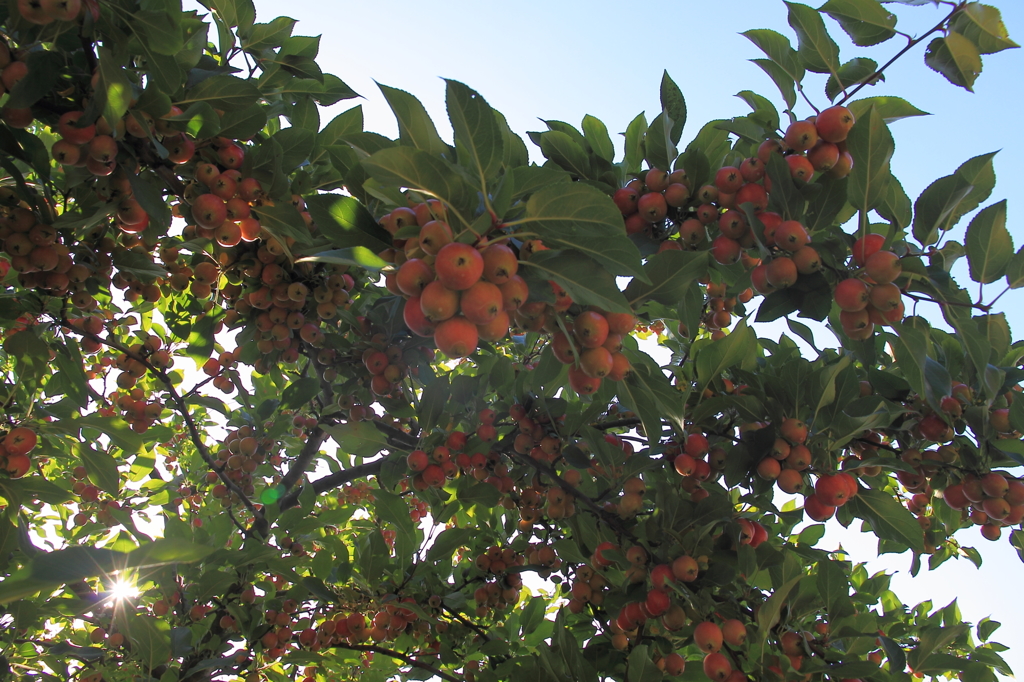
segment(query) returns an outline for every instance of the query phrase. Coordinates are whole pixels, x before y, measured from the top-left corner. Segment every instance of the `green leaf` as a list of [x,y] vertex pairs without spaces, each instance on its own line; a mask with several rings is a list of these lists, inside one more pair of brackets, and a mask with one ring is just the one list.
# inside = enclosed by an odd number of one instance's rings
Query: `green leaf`
[[956,212],[957,208],[971,192],[974,187],[958,173],[938,179],[926,188],[918,198],[914,206],[914,218],[913,235],[924,247],[938,241],[939,233],[952,227],[951,218]]
[[171,224],[171,212],[163,193],[163,187],[161,182],[153,172],[147,171],[137,174],[133,173],[128,175],[129,182],[135,199],[149,216],[149,226],[166,230]]
[[188,341],[189,345],[186,349],[186,354],[195,361],[197,369],[201,369],[205,362],[210,358],[215,346],[214,330],[219,319],[213,315],[208,314],[199,319],[193,324]]
[[1008,286],[1014,289],[1024,286],[1024,245],[1014,255],[1007,264],[1006,271],[1006,278]]
[[435,427],[444,413],[444,409],[448,402],[451,392],[451,386],[447,375],[441,375],[427,383],[423,390],[417,414],[421,428],[428,431]]
[[920,526],[913,514],[890,494],[886,492],[869,488],[861,488],[860,492],[846,503],[853,515],[869,522],[874,532],[880,539],[894,541],[907,546],[919,553],[924,550],[924,536]]
[[95,429],[108,437],[111,443],[124,450],[126,454],[134,454],[143,449],[144,443],[143,437],[132,430],[131,426],[119,417],[103,417],[97,414],[91,415],[72,420],[67,423],[74,433],[83,428],[90,428]]
[[335,144],[341,144],[346,136],[362,132],[364,123],[363,118],[362,106],[358,105],[338,115],[320,131],[318,139],[320,146],[325,148]]
[[982,70],[982,64],[978,48],[969,39],[954,31],[949,31],[946,35],[932,40],[926,51],[925,62],[929,67],[946,77],[948,81],[973,93],[973,84]]
[[446,161],[419,150],[401,146],[382,149],[361,162],[373,178],[383,183],[418,190],[452,205],[459,206],[466,204],[469,197],[469,188]]
[[911,388],[920,395],[925,395],[925,386],[924,367],[930,340],[928,332],[909,324],[898,324],[892,326],[898,335],[891,343],[897,364]]
[[304,81],[312,81],[322,86],[316,90],[322,91],[327,85],[325,76],[313,58],[295,55],[287,55],[282,57],[280,62],[282,70]]
[[855,44],[861,46],[875,45],[891,38],[895,35],[896,15],[889,12],[876,0],[830,0],[818,10],[827,14],[837,21]]
[[154,279],[167,276],[167,270],[155,263],[150,255],[128,250],[116,250],[113,255],[113,262],[118,270],[131,274],[143,282],[152,282]]
[[751,61],[761,68],[772,80],[779,89],[788,108],[791,109],[796,105],[796,82],[783,68],[773,61],[768,59],[752,59]]
[[610,312],[630,313],[631,309],[621,291],[617,288],[614,276],[588,256],[574,251],[548,250],[534,253],[529,260],[522,262],[524,266],[538,271],[544,279],[553,280],[557,283],[572,297],[573,301],[582,305],[594,305]]
[[842,601],[848,599],[850,587],[849,580],[840,562],[828,559],[818,561],[817,567],[816,584],[819,593],[826,605],[831,620],[838,620],[833,616],[838,616],[836,606]]
[[607,129],[604,123],[598,119],[588,114],[583,117],[582,124],[583,131],[586,140],[596,155],[610,162],[614,160],[615,150]]
[[893,223],[897,230],[904,230],[911,225],[913,215],[911,202],[899,180],[892,175],[888,184],[885,198],[880,206],[876,207],[876,211],[885,219]]
[[641,266],[639,250],[626,235],[621,214],[610,198],[598,189],[582,183],[558,183],[535,192],[526,203],[526,216],[515,222],[526,232],[536,234],[548,247],[572,249],[586,254],[614,275],[635,275],[644,281],[648,279]]
[[208,9],[215,10],[227,26],[247,28],[253,24],[256,14],[252,0],[201,0]]
[[[801,64],[797,51],[793,49],[788,38],[773,30],[767,29],[753,29],[740,34],[752,42],[767,55],[771,63],[775,64],[792,82],[799,83],[804,75],[804,68]],[[756,60],[752,60],[772,76],[771,72]],[[793,104],[787,99],[787,103],[791,108]]]
[[386,436],[370,422],[350,422],[345,424],[331,425],[321,425],[322,429],[333,437],[343,452],[367,457],[379,454],[383,449],[391,447],[388,442]]
[[306,205],[319,234],[328,238],[333,246],[340,247],[362,246],[372,250],[381,251],[390,245],[390,236],[379,224],[363,204],[353,197],[336,194],[317,194],[305,197]]
[[281,160],[283,172],[287,174],[308,160],[316,142],[316,132],[297,127],[290,127],[282,130],[273,135],[272,139],[280,145],[282,151]]
[[431,546],[426,555],[427,561],[432,562],[437,562],[442,560],[446,560],[450,566],[452,557],[456,549],[465,545],[471,541],[473,537],[473,531],[468,528],[463,528],[453,527],[445,530],[439,534]]
[[[771,101],[764,97],[749,90],[744,90],[737,93],[736,96],[744,100],[753,110],[749,118],[755,121],[765,129],[775,131],[780,127],[780,118],[777,109]],[[696,182],[692,184],[698,186]]]
[[244,50],[254,53],[258,53],[268,48],[280,47],[286,39],[290,37],[296,21],[288,17],[280,16],[268,23],[261,23],[253,24],[242,36],[240,31],[241,45]]
[[659,682],[664,679],[664,674],[657,667],[653,661],[647,644],[641,644],[634,646],[628,657],[627,666],[627,682]]
[[396,532],[395,542],[396,554],[402,569],[408,564],[414,552],[417,548],[416,529],[411,518],[409,508],[404,498],[383,490],[374,490],[376,511],[382,520],[390,524]]
[[88,443],[75,443],[75,450],[86,469],[89,479],[97,488],[114,496],[118,495],[120,480],[120,474],[118,470],[117,463],[109,453],[92,448]]
[[34,391],[38,380],[48,372],[49,353],[46,345],[32,329],[26,329],[14,333],[3,342],[3,348],[6,354],[17,361],[17,368],[18,381],[26,386],[30,391]]
[[775,589],[773,593],[760,608],[757,615],[759,637],[762,641],[767,639],[769,633],[778,622],[781,611],[789,594],[796,585],[804,576],[800,574],[792,578],[787,582]]
[[877,109],[884,122],[888,124],[904,118],[919,116],[930,115],[901,98],[893,96],[878,96],[859,99],[850,102],[846,105],[854,115],[855,119],[859,119],[867,113],[872,106]]
[[993,282],[1002,277],[1006,273],[1007,267],[1014,255],[1012,238],[1006,227],[1006,199],[982,209],[974,218],[968,226],[965,241],[965,248],[972,280],[985,284]]
[[257,103],[246,107],[228,109],[220,121],[220,135],[236,139],[246,140],[256,136],[266,125],[268,120],[265,108]]
[[698,379],[698,394],[702,393],[712,381],[728,368],[738,364],[746,358],[754,355],[758,345],[757,336],[753,329],[747,326],[744,318],[723,338],[713,342],[701,348],[695,359],[696,370]]
[[281,407],[288,409],[299,409],[305,406],[315,397],[319,394],[321,388],[319,379],[312,377],[302,377],[289,384],[283,391],[281,395]]
[[154,53],[172,57],[184,48],[183,32],[179,20],[181,16],[179,12],[145,10],[135,13],[130,21],[126,22],[145,45],[146,49]]
[[583,147],[568,134],[559,130],[552,130],[540,133],[538,143],[544,156],[575,176],[581,178],[589,178],[591,170],[589,157]]
[[186,122],[186,132],[196,138],[210,137],[218,134],[221,129],[221,122],[220,118],[212,106],[207,101],[191,103],[181,115],[166,116],[166,120]]
[[63,58],[56,52],[40,50],[28,54],[25,61],[30,76],[21,79],[10,91],[10,95],[5,105],[13,109],[28,108],[50,92],[58,83],[64,62]]
[[[847,89],[861,82],[877,72],[877,62],[871,59],[863,58],[855,58],[843,64],[836,75],[830,76],[826,84],[825,92],[830,101],[835,99]],[[884,80],[884,76],[880,76],[879,80]]]
[[204,102],[216,109],[221,109],[227,111],[247,107],[257,102],[262,95],[254,82],[231,75],[221,74],[205,79],[187,92],[185,98],[177,102],[178,106],[200,102]]
[[789,11],[788,22],[798,36],[798,55],[807,69],[814,72],[835,74],[839,67],[839,48],[828,34],[820,14],[811,7],[797,3],[785,2]]
[[377,83],[397,119],[401,144],[414,147],[432,155],[441,155],[449,152],[449,148],[439,136],[435,127],[425,109],[418,99],[407,92]]
[[299,258],[295,262],[316,262],[346,265],[354,265],[369,270],[378,271],[388,266],[389,263],[380,258],[377,254],[363,246],[356,246],[347,248],[325,251],[312,255]]
[[503,137],[493,110],[478,93],[458,81],[446,80],[446,102],[449,118],[453,127],[455,143],[460,165],[473,169],[480,180],[482,192],[487,192],[487,180],[495,177],[502,166],[504,156]]
[[98,102],[102,102],[102,114],[105,120],[112,125],[121,119],[129,107],[133,93],[122,65],[116,62],[112,51],[105,47],[98,47],[97,51],[99,58],[99,79],[95,90]]
[[644,113],[640,113],[628,124],[625,134],[625,142],[624,161],[626,173],[635,174],[640,173],[642,161],[645,157],[644,142],[645,134],[648,127]]
[[660,88],[660,96],[663,112],[671,123],[669,137],[673,144],[678,144],[686,121],[687,109],[684,97],[679,87],[664,70]]
[[972,2],[967,4],[962,11],[958,12],[950,23],[950,28],[970,40],[978,49],[981,54],[992,54],[1007,49],[1020,47],[1013,40],[1009,39],[1007,30],[1001,18],[1000,12],[997,8],[977,2]]
[[263,228],[268,229],[283,245],[285,237],[290,237],[300,244],[307,244],[312,242],[312,238],[308,229],[300,214],[289,201],[275,204],[266,204],[252,208],[252,213],[260,222]]
[[[682,398],[683,392],[673,387],[665,373],[650,356],[642,351],[626,347],[622,351],[630,362],[632,370],[625,380],[624,385],[620,384],[620,398],[625,391],[634,395],[634,403],[649,400],[653,401],[655,409],[648,415],[644,425],[654,422],[656,430],[647,433],[657,433],[662,417],[666,418],[673,423],[681,434],[684,430],[685,402]],[[645,399],[640,399],[641,394]]]
[[648,284],[635,279],[630,282],[624,293],[631,306],[636,307],[643,301],[649,299],[670,306],[678,305],[685,295],[690,283],[707,273],[710,264],[707,251],[690,252],[671,250],[651,256],[644,265],[644,270],[651,284]]
[[853,169],[849,175],[848,200],[857,209],[865,214],[884,200],[887,185],[890,178],[890,160],[895,148],[892,136],[878,110],[872,106],[855,124],[851,130],[847,142],[848,148],[855,161]]
[[678,151],[670,136],[672,123],[663,111],[657,115],[645,132],[644,147],[648,163],[654,168],[669,169],[673,160],[677,157]]

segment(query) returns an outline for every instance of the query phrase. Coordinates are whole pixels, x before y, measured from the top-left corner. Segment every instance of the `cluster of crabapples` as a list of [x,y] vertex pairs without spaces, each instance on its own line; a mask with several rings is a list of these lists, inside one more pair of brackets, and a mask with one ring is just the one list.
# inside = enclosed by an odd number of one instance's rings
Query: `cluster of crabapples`
[[425,337],[432,337],[438,349],[450,358],[466,357],[475,351],[480,341],[495,342],[506,337],[511,323],[510,313],[516,311],[527,299],[529,291],[525,281],[517,274],[519,265],[517,254],[505,244],[480,241],[476,246],[456,241],[440,207],[423,202],[414,209],[398,207],[380,221],[396,235],[408,226],[419,227],[418,237],[394,240],[405,249],[388,255],[393,261],[402,261],[395,270],[385,275],[385,283],[392,293],[406,298],[403,315],[406,324],[413,333]]
[[493,545],[475,558],[474,567],[481,573],[484,584],[476,588],[473,597],[477,605],[476,616],[486,616],[491,610],[503,610],[518,601],[522,582],[521,573],[515,569],[526,565],[526,555],[507,547],[503,548]]
[[[237,485],[247,496],[254,493],[253,475],[259,465],[265,462],[274,445],[273,441],[265,438],[259,438],[255,429],[251,426],[244,426],[228,432],[223,440],[221,449],[215,453],[216,458],[215,465],[218,470],[223,470],[227,477]],[[236,497],[220,479],[216,472],[212,471],[206,474],[207,482],[213,484],[211,494],[226,506],[239,501],[231,499]]]
[[[12,50],[5,40],[0,39],[0,96],[13,90],[16,85],[30,75],[30,68],[27,62],[28,50]],[[48,6],[45,10],[40,6],[38,11],[28,15],[47,21],[34,21],[26,16],[27,0],[19,0],[18,5],[22,15],[34,23],[48,23],[59,18],[63,20],[70,20],[75,17],[68,12],[59,11],[57,0],[39,0],[39,6],[44,2]],[[18,108],[3,106],[0,110],[0,119],[9,127],[19,129],[27,128],[34,122],[34,115],[30,107]],[[69,4],[77,6],[80,0],[65,0]],[[77,16],[77,7],[74,11]]]
[[119,523],[111,511],[122,508],[117,500],[101,497],[100,490],[88,480],[88,472],[85,466],[79,465],[72,470],[72,492],[79,496],[78,510],[72,519],[75,526],[84,526],[92,521],[92,514],[95,513],[96,521],[108,527],[113,527]]
[[568,373],[570,387],[580,395],[590,395],[599,390],[602,380],[607,378],[613,381],[622,381],[630,371],[630,362],[622,352],[622,339],[635,329],[637,320],[632,314],[604,312],[598,309],[586,309],[577,314],[566,328],[567,333],[559,329],[552,335],[551,348],[554,355],[561,363],[570,365]]
[[[407,350],[396,344],[384,344],[382,334],[380,339],[371,339],[371,343],[362,351],[361,356],[362,363],[368,373],[369,389],[374,395],[383,396],[391,394],[410,371],[408,360],[418,351],[411,349]],[[325,366],[330,363],[324,361]]]
[[725,468],[726,451],[719,446],[712,447],[706,435],[697,431],[693,431],[680,441],[673,441],[665,447],[665,463],[682,476],[682,487],[690,494],[692,501],[697,502],[708,497],[709,492],[700,486]]
[[859,239],[854,243],[852,261],[859,269],[851,276],[838,282],[834,291],[834,299],[841,311],[840,318],[842,329],[851,339],[858,340],[870,338],[876,325],[887,325],[902,320],[904,312],[901,289],[893,282],[903,273],[899,257],[890,250],[882,250],[885,240],[883,235],[871,234]]
[[[981,535],[990,540],[998,540],[1001,535],[1001,528],[1019,524],[1024,520],[1024,482],[1004,472],[991,472],[980,476],[969,475],[961,482],[946,487],[941,493],[946,504],[953,509],[962,511],[976,525],[980,526]],[[921,519],[929,518],[925,515],[929,504],[934,504],[933,492],[925,485],[909,499],[907,507]],[[930,523],[922,522],[922,526],[927,530]],[[922,471],[926,467],[922,461]]]
[[38,439],[36,432],[27,426],[16,426],[7,431],[0,442],[0,467],[13,478],[19,478],[27,474],[31,466],[31,460],[29,454],[36,446]]

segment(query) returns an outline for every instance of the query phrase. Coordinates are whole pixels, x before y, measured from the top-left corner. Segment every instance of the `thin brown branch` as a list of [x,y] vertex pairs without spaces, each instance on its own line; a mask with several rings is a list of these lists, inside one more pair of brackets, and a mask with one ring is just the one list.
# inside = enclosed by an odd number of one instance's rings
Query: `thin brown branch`
[[924,34],[916,38],[910,40],[906,46],[902,49],[881,67],[872,74],[864,79],[852,90],[843,97],[836,105],[841,106],[859,92],[865,86],[876,81],[884,72],[890,66],[905,54],[926,38],[938,31],[942,30],[945,25],[959,12],[967,5],[967,2],[958,2],[950,13],[935,26]]
[[461,678],[454,676],[426,663],[424,663],[412,657],[389,648],[373,645],[343,644],[342,643],[331,645],[337,648],[383,654],[402,661],[412,666],[426,671],[442,679],[452,682],[464,682]]
[[[381,459],[355,466],[323,477],[311,483],[314,491],[318,494],[328,491],[350,482],[363,478],[379,474],[383,463],[386,457],[382,457]],[[280,499],[279,505],[282,510],[295,506],[304,487],[300,487],[293,490]]]

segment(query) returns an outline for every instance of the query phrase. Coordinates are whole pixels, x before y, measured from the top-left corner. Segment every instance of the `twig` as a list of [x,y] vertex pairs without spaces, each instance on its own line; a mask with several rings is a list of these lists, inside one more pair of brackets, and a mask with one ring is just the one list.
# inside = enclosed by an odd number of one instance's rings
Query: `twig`
[[840,106],[851,99],[854,95],[867,85],[875,81],[882,75],[885,70],[906,53],[930,35],[940,30],[959,12],[966,6],[967,2],[959,2],[947,16],[935,26],[924,34],[912,40],[902,49],[880,68],[872,74],[866,78],[852,90],[843,97],[836,105]]
[[403,661],[410,665],[427,671],[434,675],[450,682],[464,682],[460,678],[445,672],[435,667],[420,661],[410,656],[403,654],[391,649],[374,645],[368,645],[346,644],[339,643],[331,646],[344,649],[376,653],[380,653]]

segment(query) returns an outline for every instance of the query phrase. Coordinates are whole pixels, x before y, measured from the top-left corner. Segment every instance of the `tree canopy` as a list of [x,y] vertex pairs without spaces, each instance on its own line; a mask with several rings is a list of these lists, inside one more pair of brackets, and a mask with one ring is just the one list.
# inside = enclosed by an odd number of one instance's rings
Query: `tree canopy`
[[[444,139],[414,94],[380,85],[398,123],[397,140],[366,130],[360,105],[323,122],[319,110],[359,95],[316,63],[321,38],[301,35],[289,17],[258,22],[252,0],[204,0],[207,12],[183,11],[180,0],[10,0],[0,7],[0,396],[0,680],[156,681],[513,680],[904,681],[928,676],[987,682],[1009,673],[993,620],[965,623],[956,605],[903,604],[885,573],[869,574],[860,558],[818,546],[829,520],[877,535],[879,553],[905,554],[915,574],[957,557],[981,564],[981,551],[957,540],[968,526],[1024,552],[1023,342],[1014,339],[1004,312],[1024,285],[1024,247],[1014,250],[1005,201],[991,202],[994,152],[957,160],[913,201],[891,171],[894,121],[925,114],[905,98],[869,94],[897,58],[924,53],[924,76],[972,91],[987,56],[1015,47],[996,8],[976,2],[830,0],[818,9],[786,1],[791,36],[768,28],[743,33],[765,56],[754,60],[779,89],[769,97],[742,89],[748,113],[688,127],[684,92],[666,70],[657,115],[638,115],[618,137],[593,115],[519,136],[474,88],[452,79],[444,82],[452,139]],[[837,29],[859,47],[892,45],[891,62],[838,54]],[[933,11],[936,25],[917,37],[895,28],[901,15]],[[756,324],[785,319],[791,334],[766,339]]]

